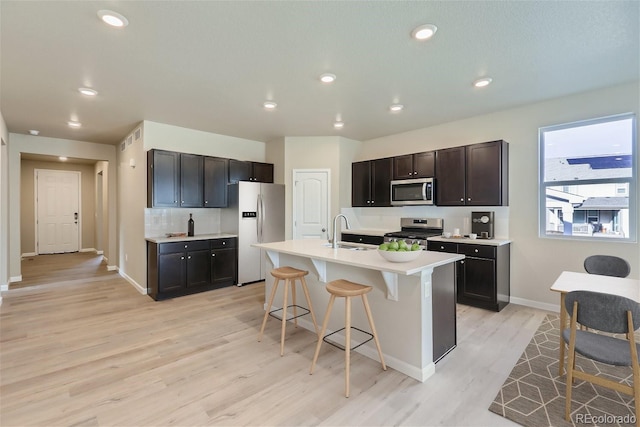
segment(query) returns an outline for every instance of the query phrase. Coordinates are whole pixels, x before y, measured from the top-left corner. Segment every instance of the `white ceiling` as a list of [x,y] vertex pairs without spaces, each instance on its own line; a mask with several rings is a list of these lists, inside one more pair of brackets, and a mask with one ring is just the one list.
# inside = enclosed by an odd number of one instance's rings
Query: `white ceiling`
[[[39,130],[41,136],[114,144],[118,144],[142,119],[260,141],[287,136],[339,135],[356,140],[366,140],[556,97],[638,80],[640,76],[640,1],[298,1],[0,1],[1,66],[0,70],[1,110],[10,133],[27,133],[31,129]],[[99,9],[111,9],[128,17],[129,25],[121,30],[106,26],[96,17]],[[409,38],[413,28],[426,22],[439,26],[435,38],[422,43]],[[474,79],[485,76],[493,77],[493,84],[481,90],[471,86]],[[331,86],[319,83],[318,75],[330,71],[339,77]],[[84,98],[76,90],[85,85],[100,91],[95,99]],[[268,98],[279,103],[276,111],[266,111],[261,105]],[[388,106],[395,102],[406,105],[402,113],[389,113]],[[65,123],[75,118],[84,124],[80,129],[70,129]],[[346,126],[338,131],[331,126],[339,114]]]

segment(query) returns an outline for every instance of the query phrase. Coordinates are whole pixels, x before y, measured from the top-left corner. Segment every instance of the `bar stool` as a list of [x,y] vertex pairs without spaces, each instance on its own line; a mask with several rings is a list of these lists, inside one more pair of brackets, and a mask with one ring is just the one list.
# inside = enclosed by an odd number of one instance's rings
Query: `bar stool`
[[[366,294],[372,290],[371,286],[362,285],[342,279],[329,282],[326,287],[327,291],[331,294],[316,348],[310,371],[312,375],[318,357],[322,342],[323,341],[342,349],[339,345],[334,344],[327,340],[328,337],[345,329],[345,395],[349,398],[349,393],[350,351],[364,344],[372,339],[374,339],[383,369],[387,370],[384,360],[377,334],[372,317]],[[365,310],[372,332],[371,334],[351,326],[351,298],[357,296],[361,296]],[[336,297],[345,297],[345,327],[325,336],[324,337],[328,323],[331,311]],[[351,342],[351,329],[358,329],[357,330],[370,336],[370,338],[355,347],[350,348]]]
[[[304,276],[308,275],[308,271],[296,269],[296,268],[285,266],[277,268],[271,270],[271,274],[275,279],[271,292],[269,300],[260,331],[258,341],[261,341],[267,320],[269,315],[275,318],[279,318],[273,314],[282,310],[281,343],[281,357],[284,353],[284,346],[286,323],[289,320],[293,320],[297,328],[297,318],[306,315],[310,313],[312,318],[316,334],[318,336],[318,328],[310,299],[308,290]],[[280,280],[285,280],[284,288],[283,305],[282,308],[270,311]],[[296,305],[296,287],[295,289],[296,280],[300,280],[307,302],[309,309]],[[291,284],[292,305],[288,305],[288,284]],[[287,319],[287,308],[293,308],[293,317]],[[297,308],[304,310],[304,313],[298,315]]]

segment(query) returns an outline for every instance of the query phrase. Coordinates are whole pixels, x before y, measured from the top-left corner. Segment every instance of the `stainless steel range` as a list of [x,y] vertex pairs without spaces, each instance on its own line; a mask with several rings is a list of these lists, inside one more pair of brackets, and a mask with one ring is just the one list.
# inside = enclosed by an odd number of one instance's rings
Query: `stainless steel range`
[[417,243],[425,249],[427,245],[427,238],[429,237],[442,235],[444,228],[444,219],[440,218],[401,218],[401,230],[396,232],[386,233],[384,236],[384,241],[387,242],[400,239],[405,239],[409,243]]

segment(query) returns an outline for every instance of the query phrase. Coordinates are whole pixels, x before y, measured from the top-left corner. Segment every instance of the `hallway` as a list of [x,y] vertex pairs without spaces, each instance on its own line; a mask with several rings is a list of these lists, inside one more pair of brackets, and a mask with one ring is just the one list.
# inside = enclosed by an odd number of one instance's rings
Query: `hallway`
[[108,271],[102,255],[98,255],[93,252],[77,252],[61,254],[41,255],[25,257],[21,260],[22,281],[10,283],[9,288],[11,290],[28,287],[41,286],[46,286],[80,280],[88,281],[95,280],[106,279],[108,275],[118,276],[117,271]]

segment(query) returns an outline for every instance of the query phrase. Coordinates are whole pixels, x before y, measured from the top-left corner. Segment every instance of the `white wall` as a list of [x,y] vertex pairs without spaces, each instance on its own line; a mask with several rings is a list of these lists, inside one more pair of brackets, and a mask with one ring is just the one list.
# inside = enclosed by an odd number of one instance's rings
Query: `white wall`
[[559,305],[559,297],[548,289],[562,270],[583,271],[582,262],[586,256],[596,253],[616,255],[627,259],[631,265],[631,277],[638,278],[640,274],[640,255],[638,243],[604,242],[584,242],[573,240],[555,240],[538,237],[538,128],[546,126],[629,112],[638,115],[640,108],[640,86],[638,82],[562,98],[422,129],[363,142],[357,160],[371,159],[500,139],[508,140],[510,153],[508,235],[513,241],[511,249],[511,289],[512,301],[536,304],[547,307]]
[[[8,155],[9,135],[2,113],[0,111],[0,291],[8,289],[9,278],[8,267],[9,259],[8,216],[8,212],[9,199],[8,195],[9,181]],[[0,295],[0,304],[2,299]]]
[[[8,151],[9,159],[9,193],[8,197],[9,211],[9,275],[11,280],[20,280],[21,276],[20,213],[20,200],[21,196],[20,185],[20,159],[21,153],[26,153],[59,156],[63,155],[76,158],[106,161],[110,165],[114,165],[116,157],[115,147],[111,145],[27,135],[11,133],[9,136],[11,140]],[[116,174],[109,174],[108,186],[109,214],[109,228],[108,245],[105,254],[109,261],[109,268],[116,268],[112,261],[116,259],[117,248],[116,243]]]

